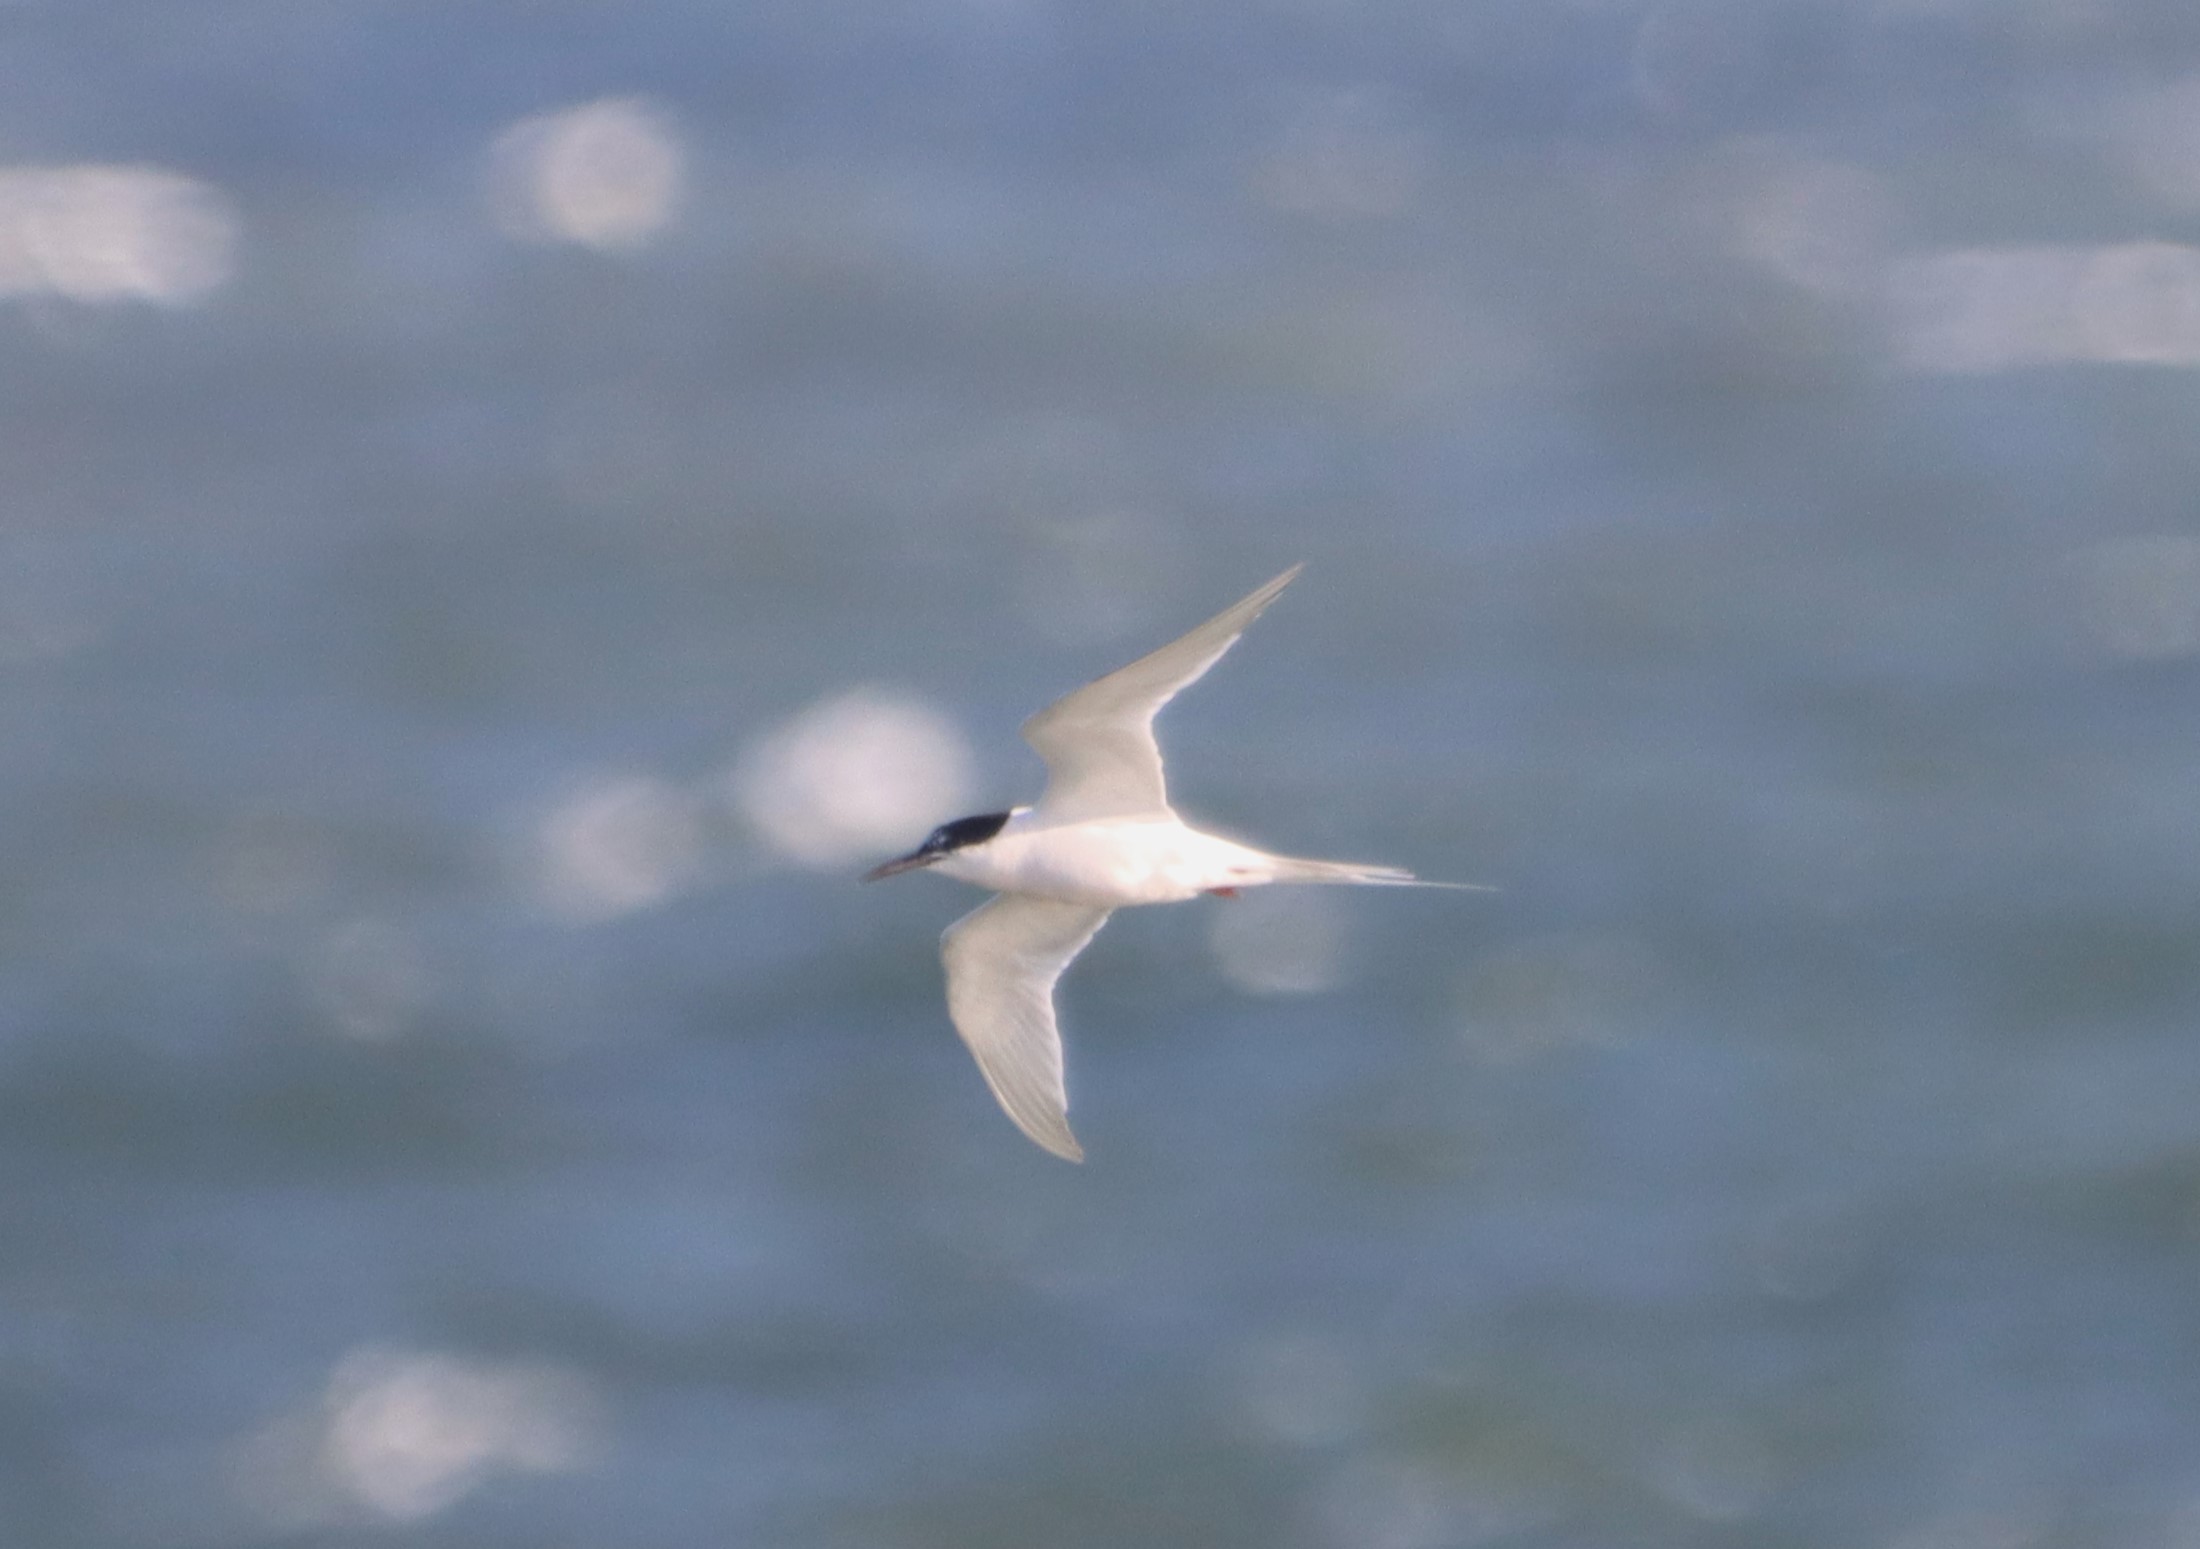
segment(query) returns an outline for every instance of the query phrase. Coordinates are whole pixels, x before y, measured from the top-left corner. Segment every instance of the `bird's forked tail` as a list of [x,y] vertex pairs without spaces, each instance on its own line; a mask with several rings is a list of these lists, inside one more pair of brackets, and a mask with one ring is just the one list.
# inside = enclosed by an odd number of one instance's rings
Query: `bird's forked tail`
[[1392,866],[1316,860],[1281,856],[1273,858],[1276,866],[1275,881],[1435,888],[1478,891],[1497,891],[1493,885],[1420,879],[1406,869]]

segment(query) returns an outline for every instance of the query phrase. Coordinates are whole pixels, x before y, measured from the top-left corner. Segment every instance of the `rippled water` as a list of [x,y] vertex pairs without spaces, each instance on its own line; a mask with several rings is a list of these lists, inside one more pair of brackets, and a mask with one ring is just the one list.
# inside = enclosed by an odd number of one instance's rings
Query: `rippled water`
[[[2200,1541],[2200,1062],[2193,751],[2200,728],[2200,22],[2145,2],[1067,7],[1003,3],[816,7],[16,6],[0,50],[0,843],[0,1538],[10,1544],[1269,1545],[2169,1546]],[[972,898],[932,877],[861,889],[853,874],[945,818],[1031,795],[1021,717],[1303,559],[1307,575],[1163,724],[1181,805],[1257,842],[1498,883],[1498,894],[1285,893],[1122,914],[1063,985],[1082,1169],[1036,1152],[998,1115],[944,1020],[933,938]]]

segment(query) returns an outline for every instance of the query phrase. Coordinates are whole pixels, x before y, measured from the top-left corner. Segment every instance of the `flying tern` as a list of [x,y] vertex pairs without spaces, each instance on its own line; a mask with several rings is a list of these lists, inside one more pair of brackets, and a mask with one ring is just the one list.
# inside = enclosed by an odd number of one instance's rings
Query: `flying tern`
[[1209,670],[1300,572],[1296,565],[1181,638],[1057,700],[1024,723],[1021,735],[1043,758],[1049,777],[1037,805],[961,818],[938,827],[916,849],[865,874],[866,882],[925,867],[998,894],[944,931],[942,949],[949,1015],[1004,1112],[1034,1143],[1063,1158],[1079,1162],[1084,1155],[1068,1124],[1062,1052],[1051,993],[1062,973],[1117,908],[1187,900],[1203,894],[1235,897],[1241,889],[1287,882],[1444,887],[1478,886],[1422,881],[1401,868],[1274,855],[1192,828],[1170,807],[1152,721],[1162,706]]

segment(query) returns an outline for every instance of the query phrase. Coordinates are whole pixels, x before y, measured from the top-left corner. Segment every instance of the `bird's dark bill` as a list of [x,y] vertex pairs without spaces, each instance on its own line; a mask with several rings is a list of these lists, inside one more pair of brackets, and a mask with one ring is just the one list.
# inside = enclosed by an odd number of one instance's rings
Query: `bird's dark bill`
[[923,849],[884,863],[863,874],[860,880],[866,882],[874,882],[902,872],[926,866],[939,859],[942,851]]

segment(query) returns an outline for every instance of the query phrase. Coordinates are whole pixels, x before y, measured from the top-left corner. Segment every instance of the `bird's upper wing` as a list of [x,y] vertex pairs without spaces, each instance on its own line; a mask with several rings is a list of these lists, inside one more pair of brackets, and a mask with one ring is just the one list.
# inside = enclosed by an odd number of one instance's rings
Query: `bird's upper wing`
[[1203,675],[1304,567],[1294,566],[1228,609],[1164,647],[1073,692],[1030,717],[1021,733],[1049,767],[1049,781],[1036,810],[1042,820],[1071,822],[1114,816],[1145,816],[1169,811],[1161,756],[1152,731],[1152,718],[1176,693]]
[[1109,916],[1109,910],[1019,894],[1000,894],[948,928],[941,942],[950,1017],[1004,1111],[1032,1141],[1071,1161],[1082,1160],[1082,1151],[1069,1128],[1061,1046],[1052,1001],[1053,984]]

